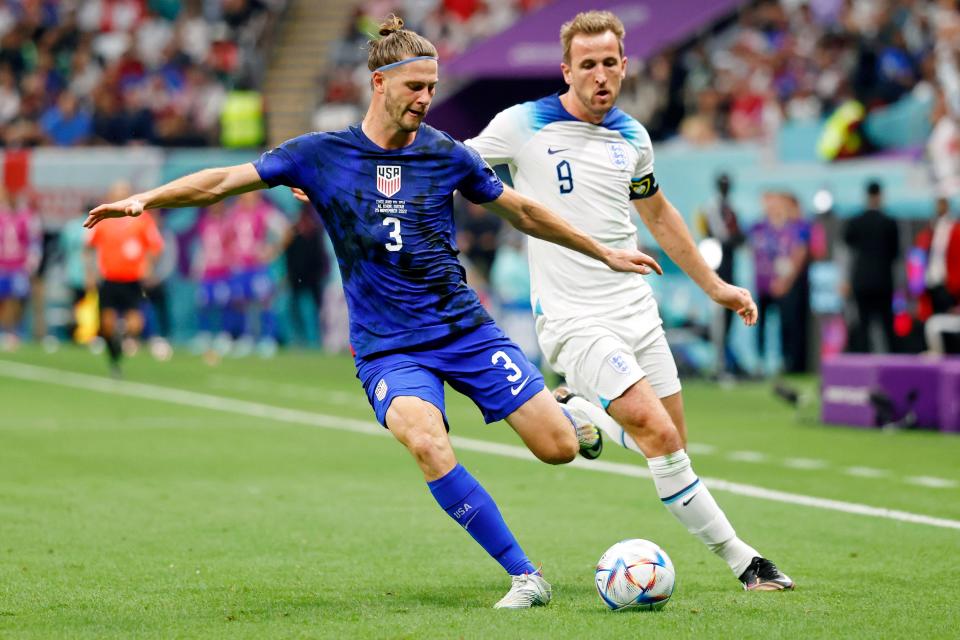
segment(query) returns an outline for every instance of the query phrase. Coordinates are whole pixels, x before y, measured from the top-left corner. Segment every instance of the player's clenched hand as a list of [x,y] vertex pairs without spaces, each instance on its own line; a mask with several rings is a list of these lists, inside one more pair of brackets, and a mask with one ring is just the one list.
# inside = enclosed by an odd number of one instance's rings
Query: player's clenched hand
[[290,189],[295,198],[301,202],[309,204],[310,202],[308,197],[302,189],[295,187],[291,187]]
[[752,326],[757,323],[758,314],[757,307],[750,292],[746,289],[732,285],[724,282],[711,296],[714,301],[722,306],[735,311],[741,318],[746,326]]
[[88,216],[83,225],[86,228],[92,228],[101,221],[105,219],[123,217],[127,216],[136,217],[140,215],[144,210],[144,205],[140,200],[130,198],[106,204],[101,204],[90,211]]
[[646,275],[655,272],[662,276],[662,269],[658,263],[653,258],[646,254],[634,249],[611,249],[604,261],[612,270],[624,272],[634,272]]

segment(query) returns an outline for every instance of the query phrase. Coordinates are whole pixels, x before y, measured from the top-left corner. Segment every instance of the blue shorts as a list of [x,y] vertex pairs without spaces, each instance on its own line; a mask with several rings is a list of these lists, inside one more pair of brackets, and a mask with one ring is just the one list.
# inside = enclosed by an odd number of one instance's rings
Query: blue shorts
[[266,267],[258,267],[244,270],[234,274],[230,278],[231,301],[239,303],[256,302],[264,303],[269,301],[273,295],[274,291],[273,281]]
[[229,276],[221,276],[223,277],[205,278],[200,281],[197,293],[197,302],[199,306],[204,308],[213,307],[224,307],[230,302],[231,294],[231,290]]
[[26,272],[22,271],[0,271],[0,300],[9,299],[17,299],[22,300],[28,298],[30,291],[30,280]]
[[493,323],[487,323],[457,335],[437,345],[418,346],[406,351],[356,358],[357,374],[380,423],[386,427],[386,412],[396,396],[415,396],[438,407],[446,422],[443,382],[447,383],[454,389],[470,398],[481,411],[487,424],[507,417],[545,387],[542,375],[515,344]]

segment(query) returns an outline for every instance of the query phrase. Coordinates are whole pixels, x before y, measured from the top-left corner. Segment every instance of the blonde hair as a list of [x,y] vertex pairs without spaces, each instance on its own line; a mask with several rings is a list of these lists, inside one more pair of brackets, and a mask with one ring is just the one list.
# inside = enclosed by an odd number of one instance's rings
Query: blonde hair
[[563,24],[560,31],[561,42],[563,46],[563,61],[569,64],[571,44],[573,37],[579,34],[590,35],[598,35],[610,31],[617,37],[621,56],[623,56],[624,49],[623,42],[625,35],[625,29],[621,20],[614,13],[607,11],[590,11],[579,13],[571,20]]
[[373,71],[385,65],[401,61],[407,58],[423,56],[438,57],[437,49],[430,41],[415,32],[403,28],[404,24],[403,20],[392,13],[379,27],[378,32],[380,37],[370,41],[368,48],[368,70]]

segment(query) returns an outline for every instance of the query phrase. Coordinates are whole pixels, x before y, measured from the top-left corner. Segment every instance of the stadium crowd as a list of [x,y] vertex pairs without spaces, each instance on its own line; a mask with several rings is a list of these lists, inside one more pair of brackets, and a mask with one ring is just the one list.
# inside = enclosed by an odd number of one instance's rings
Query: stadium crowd
[[26,0],[0,3],[0,139],[5,147],[150,144],[165,146],[202,146],[220,144],[220,118],[229,90],[257,87],[262,73],[263,49],[272,24],[286,0]]
[[701,145],[722,139],[747,140],[773,136],[782,123],[789,120],[818,120],[852,99],[868,111],[914,94],[927,101],[937,83],[936,55],[939,48],[958,36],[957,4],[952,0],[901,0],[896,2],[852,0],[765,0],[743,9],[733,24],[680,49],[663,52],[641,66],[625,86],[620,104],[646,125],[655,141],[679,135]]

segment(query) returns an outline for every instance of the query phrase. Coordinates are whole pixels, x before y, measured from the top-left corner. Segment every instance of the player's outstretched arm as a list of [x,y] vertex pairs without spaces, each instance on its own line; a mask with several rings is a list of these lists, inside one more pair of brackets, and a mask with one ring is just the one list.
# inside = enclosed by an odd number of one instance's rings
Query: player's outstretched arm
[[557,244],[579,252],[603,262],[615,271],[634,272],[644,274],[656,273],[663,274],[660,265],[651,257],[637,250],[617,249],[607,247],[569,224],[565,220],[537,202],[528,198],[505,186],[502,196],[493,201],[483,205],[506,220],[517,229],[531,236]]
[[252,163],[208,169],[183,177],[146,192],[134,195],[126,199],[100,205],[91,210],[84,224],[85,228],[91,228],[104,219],[128,216],[138,217],[144,210],[154,208],[171,208],[209,205],[230,196],[267,187]]
[[680,213],[668,200],[661,189],[649,198],[633,200],[635,207],[644,223],[660,246],[675,263],[716,303],[737,312],[747,326],[753,326],[757,320],[757,307],[749,291],[725,282],[703,260]]

